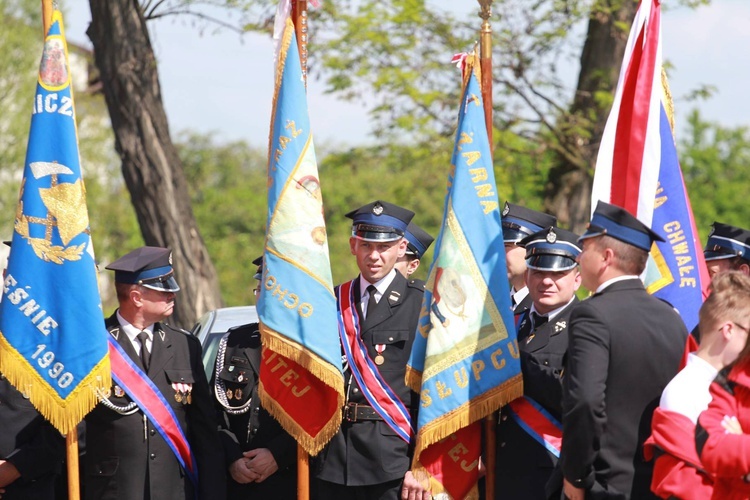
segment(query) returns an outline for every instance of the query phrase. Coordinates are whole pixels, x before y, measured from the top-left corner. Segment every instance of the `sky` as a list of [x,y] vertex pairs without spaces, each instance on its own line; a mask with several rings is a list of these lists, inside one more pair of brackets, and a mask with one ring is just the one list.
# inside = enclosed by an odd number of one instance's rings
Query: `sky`
[[[168,18],[151,24],[152,39],[158,60],[161,86],[172,134],[188,129],[213,134],[218,143],[242,140],[256,146],[264,146],[267,141],[273,91],[273,44],[270,37],[252,34],[242,36],[228,32],[201,35],[188,21]],[[662,15],[664,58],[674,66],[670,74],[670,86],[675,99],[677,131],[691,109],[698,106],[704,118],[729,126],[750,125],[750,114],[746,98],[750,75],[750,6],[748,0],[713,0],[712,5],[696,9],[678,8],[665,10]],[[308,85],[309,112],[317,143],[356,145],[370,141],[366,104],[345,102],[323,92],[323,83],[312,78]],[[70,41],[90,47],[91,43],[85,33],[90,17],[88,1],[71,0],[67,2],[66,33]],[[718,89],[712,98],[702,103],[687,102],[681,97],[701,85],[712,85]],[[472,0],[450,1],[456,13],[464,4],[468,14],[478,11],[478,3]],[[676,0],[663,2],[675,5]],[[442,0],[432,0],[444,4]]]

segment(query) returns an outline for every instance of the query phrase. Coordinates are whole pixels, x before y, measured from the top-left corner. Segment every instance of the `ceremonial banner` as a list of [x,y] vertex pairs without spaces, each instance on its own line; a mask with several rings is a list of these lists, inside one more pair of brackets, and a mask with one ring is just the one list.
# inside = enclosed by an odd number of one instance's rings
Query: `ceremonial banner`
[[406,382],[421,398],[413,468],[417,477],[428,473],[434,495],[446,492],[455,499],[476,496],[472,490],[478,478],[477,467],[481,449],[481,425],[478,421],[522,394],[522,379],[507,277],[499,205],[481,95],[478,62],[470,55],[466,60],[463,93],[459,112],[457,133],[445,201],[444,215],[427,284],[417,333],[407,368]]
[[341,423],[344,389],[335,297],[333,290],[321,191],[308,113],[305,86],[292,22],[286,17],[278,58],[269,148],[267,240],[265,245],[262,290],[258,304],[263,348],[260,382],[260,394],[263,405],[300,444],[310,454],[317,454],[337,431]]
[[70,70],[61,13],[55,9],[45,41],[36,92],[32,105],[32,117],[20,198],[15,217],[15,228],[0,308],[0,370],[16,388],[28,396],[39,412],[64,434],[72,430],[97,403],[95,388],[105,390],[111,386],[106,330],[98,291],[95,263],[78,148]]
[[678,310],[688,329],[692,330],[698,324],[698,311],[706,295],[709,282],[705,263],[689,200],[678,161],[673,133],[673,118],[672,105],[662,68],[660,5],[659,0],[647,0],[639,6],[630,34],[612,109],[606,124],[597,160],[592,193],[592,211],[599,199],[623,207],[665,238],[667,242],[656,242],[652,248],[644,279],[649,292],[669,302]]

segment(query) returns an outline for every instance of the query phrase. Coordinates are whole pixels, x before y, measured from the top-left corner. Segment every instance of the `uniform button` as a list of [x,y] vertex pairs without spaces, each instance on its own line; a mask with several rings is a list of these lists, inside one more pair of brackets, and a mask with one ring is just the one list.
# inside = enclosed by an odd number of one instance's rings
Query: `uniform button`
[[500,446],[501,448],[505,447],[506,443],[505,442],[501,442]]
[[251,435],[256,435],[258,430],[257,428],[253,428],[251,433],[253,434]]
[[153,460],[156,458],[156,455],[153,453],[150,454],[150,459]]
[[254,407],[254,412],[257,413],[259,413],[259,409],[261,408],[257,407],[255,409]]
[[180,380],[183,381],[184,381],[184,377],[181,377]]
[[548,361],[544,361],[543,365],[544,364],[545,365],[549,365],[549,362]]
[[355,387],[353,390],[354,393],[359,393],[359,389]]
[[150,434],[151,436],[155,435],[156,431],[153,429],[150,430]]
[[389,339],[388,340],[392,342],[394,339],[393,337],[389,337]]
[[508,417],[506,416],[508,415],[502,415],[501,419],[502,421],[506,421]]

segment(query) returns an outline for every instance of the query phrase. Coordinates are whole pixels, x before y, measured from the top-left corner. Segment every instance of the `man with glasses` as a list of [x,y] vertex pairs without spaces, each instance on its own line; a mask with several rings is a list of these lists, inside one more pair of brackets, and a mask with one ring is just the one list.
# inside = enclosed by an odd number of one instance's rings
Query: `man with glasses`
[[115,271],[115,284],[119,307],[104,323],[114,341],[110,348],[114,386],[105,394],[98,394],[100,402],[86,418],[87,445],[83,473],[84,491],[86,499],[164,499],[174,500],[223,498],[225,491],[225,472],[215,416],[201,359],[201,347],[197,338],[163,322],[173,313],[175,294],[180,289],[174,277],[169,248],[141,247],[113,262],[106,268]]
[[696,426],[700,413],[708,408],[711,398],[709,387],[723,368],[734,362],[746,346],[750,321],[750,277],[738,271],[727,271],[714,276],[711,285],[711,293],[702,306],[699,313],[700,345],[697,351],[689,354],[687,364],[667,386],[663,392],[652,423],[652,433],[645,450],[648,457],[655,456],[654,474],[652,484],[652,491],[662,498],[712,498],[714,478],[704,470],[695,446]]

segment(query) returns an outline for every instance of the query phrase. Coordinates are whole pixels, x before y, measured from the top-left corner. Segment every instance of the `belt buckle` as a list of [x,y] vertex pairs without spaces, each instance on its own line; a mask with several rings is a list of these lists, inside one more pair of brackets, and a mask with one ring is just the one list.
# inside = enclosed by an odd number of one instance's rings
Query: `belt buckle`
[[351,423],[357,422],[358,404],[356,403],[348,403],[345,408],[346,420]]

